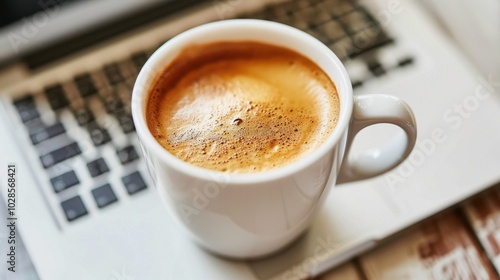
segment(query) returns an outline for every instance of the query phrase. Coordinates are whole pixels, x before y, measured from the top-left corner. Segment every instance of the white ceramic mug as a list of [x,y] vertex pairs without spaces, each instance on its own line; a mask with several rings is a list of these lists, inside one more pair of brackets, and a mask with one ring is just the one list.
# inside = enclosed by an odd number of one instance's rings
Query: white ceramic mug
[[[269,254],[282,248],[299,236],[307,227],[330,188],[337,182],[347,182],[372,177],[390,170],[407,157],[413,148],[416,138],[416,125],[411,109],[398,98],[386,95],[369,95],[353,97],[351,82],[342,63],[330,49],[313,37],[302,31],[279,23],[247,19],[241,20],[229,20],[210,23],[189,30],[173,38],[160,47],[148,60],[141,71],[134,87],[132,99],[132,112],[135,125],[149,170],[161,198],[169,210],[188,230],[197,242],[213,252],[226,256],[240,258],[253,258]],[[189,164],[177,158],[162,147],[151,134],[146,123],[146,108],[148,93],[154,81],[177,55],[188,45],[224,41],[235,41],[249,40],[287,47],[309,58],[324,70],[337,87],[341,106],[338,124],[333,132],[318,149],[297,161],[275,170],[246,174],[233,174],[209,170]],[[352,160],[346,160],[350,145],[358,132],[365,127],[379,123],[392,123],[403,129],[407,137],[396,145],[381,148]]]

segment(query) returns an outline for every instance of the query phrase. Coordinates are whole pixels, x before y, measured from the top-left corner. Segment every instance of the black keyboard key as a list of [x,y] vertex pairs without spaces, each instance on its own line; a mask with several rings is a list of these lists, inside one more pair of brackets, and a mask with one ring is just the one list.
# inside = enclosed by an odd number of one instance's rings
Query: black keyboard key
[[80,183],[74,171],[70,171],[55,177],[51,178],[51,183],[55,192],[58,193],[61,191]]
[[37,130],[31,132],[30,135],[32,142],[35,145],[46,140],[66,132],[65,131],[65,129],[62,123],[56,123],[56,124],[46,127],[37,129]]
[[74,142],[64,147],[60,148],[48,153],[43,155],[40,157],[42,164],[44,168],[48,168],[53,166],[58,163],[75,156],[81,153],[81,151],[77,143],[75,142]]
[[87,128],[90,136],[95,146],[98,146],[106,143],[110,141],[110,136],[106,129],[100,127],[97,123],[93,122],[89,124]]
[[138,171],[135,172],[130,174],[126,176],[122,177],[122,181],[128,193],[131,195],[136,193],[147,188],[147,186],[143,179],[141,175]]
[[92,112],[86,107],[79,107],[81,108],[74,109],[73,112],[75,117],[77,121],[80,126],[85,125],[93,121],[94,121],[94,116]]
[[96,94],[98,91],[96,87],[90,74],[83,74],[76,76],[74,79],[76,85],[79,91],[81,96],[84,97],[90,96]]
[[354,11],[340,18],[346,27],[347,26],[350,32],[351,33],[355,33],[360,31],[367,27],[368,23],[369,25],[368,19],[363,12],[359,11]]
[[35,103],[34,99],[32,95],[27,95],[13,100],[14,107],[15,106],[20,116],[23,123],[26,123],[32,120],[39,118],[40,116]]
[[38,111],[36,107],[23,107],[22,109],[18,109],[19,114],[23,123],[26,123],[35,119],[38,119],[40,116]]
[[109,96],[104,97],[104,104],[107,112],[111,114],[114,114],[124,109],[124,105],[121,99],[117,96],[113,95],[109,95]]
[[402,67],[412,64],[414,62],[413,58],[409,57],[403,59],[399,61],[398,60],[398,64],[401,68]]
[[62,202],[61,205],[68,221],[72,221],[87,214],[88,213],[85,206],[84,205],[82,199],[78,196],[74,197]]
[[112,189],[110,184],[106,184],[104,185],[93,190],[92,189],[92,194],[95,200],[98,207],[101,208],[105,207],[111,204],[112,203],[117,201],[117,198]]
[[45,94],[52,109],[54,110],[58,110],[63,108],[69,105],[69,102],[64,92],[62,85],[58,84],[45,88]]
[[16,108],[23,107],[35,107],[35,103],[34,99],[32,95],[29,94],[24,96],[15,99],[14,101],[13,99],[13,103]]
[[347,36],[347,32],[343,29],[342,25],[335,21],[329,21],[323,24],[322,24],[317,27],[317,32],[324,34],[330,41],[336,41],[342,38]]
[[124,148],[117,151],[118,158],[119,158],[121,163],[124,164],[128,163],[135,160],[139,158],[138,154],[133,146],[128,146]]
[[104,72],[106,77],[111,85],[115,85],[124,81],[125,80],[120,68],[118,64],[109,64],[104,67]]
[[360,87],[364,84],[363,83],[362,81],[353,81],[352,84],[353,89]]
[[122,129],[124,133],[128,133],[134,131],[135,129],[131,114],[126,112],[120,111],[122,112],[117,113],[116,116]]
[[106,163],[103,158],[100,158],[91,162],[87,163],[87,167],[92,177],[96,177],[107,172],[109,172],[109,169]]
[[147,60],[148,59],[148,55],[144,52],[139,52],[134,54],[133,54],[131,58],[133,64],[137,71],[141,71],[140,70]]
[[377,77],[384,75],[386,72],[386,71],[380,63],[376,61],[372,61],[368,63],[368,68],[373,75]]

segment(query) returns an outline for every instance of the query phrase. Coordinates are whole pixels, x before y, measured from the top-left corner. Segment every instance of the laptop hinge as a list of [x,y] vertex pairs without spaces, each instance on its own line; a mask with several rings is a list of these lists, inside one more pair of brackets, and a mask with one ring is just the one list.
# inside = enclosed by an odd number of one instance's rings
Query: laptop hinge
[[53,62],[97,43],[103,42],[115,36],[132,30],[137,27],[150,23],[179,11],[194,6],[207,0],[183,0],[181,1],[166,1],[160,4],[157,4],[131,15],[125,16],[97,27],[91,29],[81,33],[76,33],[60,41],[43,47],[35,52],[27,54],[21,59],[31,71]]

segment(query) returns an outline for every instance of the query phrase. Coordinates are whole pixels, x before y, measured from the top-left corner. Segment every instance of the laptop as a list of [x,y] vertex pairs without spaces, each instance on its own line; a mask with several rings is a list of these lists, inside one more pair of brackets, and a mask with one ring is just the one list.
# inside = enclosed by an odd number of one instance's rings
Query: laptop
[[[396,233],[487,188],[500,180],[500,132],[496,120],[500,119],[500,98],[494,77],[483,77],[444,34],[418,1],[354,1],[342,0],[250,1],[230,0],[198,1],[194,0],[100,1],[24,1],[22,5],[13,1],[2,1],[0,39],[0,125],[1,197],[7,208],[5,221],[16,222],[15,238],[23,241],[39,279],[303,279],[315,277],[376,246]],[[336,186],[329,193],[310,229],[289,247],[267,258],[255,260],[230,260],[211,255],[193,243],[162,205],[146,169],[130,115],[130,97],[135,78],[142,65],[157,47],[180,32],[204,23],[228,18],[257,18],[285,23],[308,32],[329,46],[345,64],[351,77],[356,95],[383,93],[400,97],[414,109],[419,133],[417,145],[408,159],[389,173],[372,179]],[[379,125],[365,129],[355,141],[352,156],[389,141],[399,130],[389,125]],[[2,269],[6,279],[23,276]],[[3,246],[12,233],[4,231],[1,240]],[[9,199],[8,193],[15,193],[15,201]]]

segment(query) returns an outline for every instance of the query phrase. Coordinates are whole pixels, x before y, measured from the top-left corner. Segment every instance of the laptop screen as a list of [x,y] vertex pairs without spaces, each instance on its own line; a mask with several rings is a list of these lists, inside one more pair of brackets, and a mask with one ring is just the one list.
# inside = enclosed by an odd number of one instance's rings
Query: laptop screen
[[150,22],[203,0],[101,0],[97,1],[85,0],[0,0],[0,68],[13,62],[23,61],[32,69],[75,51],[79,50],[145,23]]
[[60,0],[56,1],[24,0],[2,0],[0,3],[0,28],[4,27],[15,22],[22,20],[22,19],[33,15],[38,12],[42,11],[48,8],[52,8],[63,5],[70,3],[68,2],[83,1],[81,0]]

